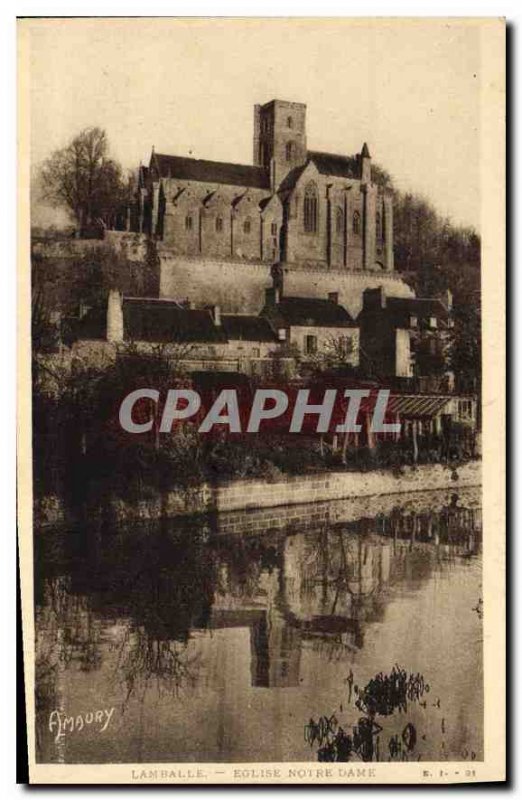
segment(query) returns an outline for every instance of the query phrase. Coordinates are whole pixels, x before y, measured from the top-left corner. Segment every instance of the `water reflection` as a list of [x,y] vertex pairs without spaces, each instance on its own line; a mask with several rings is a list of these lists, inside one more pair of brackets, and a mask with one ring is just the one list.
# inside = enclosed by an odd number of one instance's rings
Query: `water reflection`
[[[435,740],[431,716],[421,758],[463,758],[463,750],[481,753],[481,672],[480,569],[481,519],[477,493],[464,496],[436,493],[373,502],[365,516],[355,517],[348,504],[296,510],[277,514],[282,523],[268,526],[260,511],[262,529],[256,534],[256,514],[146,524],[129,529],[62,531],[40,537],[36,547],[35,591],[37,604],[36,679],[38,758],[43,761],[136,761],[311,760],[316,756],[302,736],[303,724],[314,715],[355,704],[354,680],[363,683],[399,661],[411,670],[421,670],[441,697],[452,732]],[[114,723],[101,735],[93,729],[67,733],[56,743],[47,726],[53,708],[72,715],[103,706],[115,706]]]

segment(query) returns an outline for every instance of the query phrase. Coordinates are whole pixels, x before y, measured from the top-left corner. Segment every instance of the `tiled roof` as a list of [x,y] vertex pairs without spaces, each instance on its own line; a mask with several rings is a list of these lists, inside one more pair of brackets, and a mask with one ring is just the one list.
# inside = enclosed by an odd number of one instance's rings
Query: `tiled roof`
[[330,300],[312,298],[284,297],[275,306],[276,311],[286,324],[297,326],[326,327],[355,327],[352,319],[344,307]]
[[372,318],[376,313],[385,315],[395,327],[410,327],[410,317],[416,317],[420,320],[425,320],[431,317],[434,317],[445,320],[449,317],[449,310],[441,298],[404,298],[386,297],[386,304],[383,309],[378,303],[375,307],[371,305],[362,309],[359,318],[363,319],[368,317]]
[[447,405],[451,398],[444,396],[401,395],[391,395],[388,400],[387,409],[388,413],[394,414],[396,413],[406,417],[433,417],[438,413]]
[[438,298],[394,298],[390,297],[386,299],[386,308],[393,319],[398,324],[405,321],[408,322],[410,316],[414,316],[423,319],[430,317],[447,318],[449,315],[448,309],[442,300]]
[[321,174],[347,178],[360,178],[360,166],[358,156],[345,156],[314,151],[308,151],[308,158],[313,162]]
[[279,191],[284,191],[292,189],[295,185],[298,179],[304,170],[306,165],[302,165],[293,168],[285,177],[281,183],[279,187]]
[[265,318],[251,315],[222,315],[222,326],[225,333],[229,340],[240,340],[258,342],[270,342],[277,341],[277,338],[269,323]]
[[168,177],[201,182],[241,186],[254,188],[269,189],[270,183],[268,171],[261,167],[203,160],[155,153],[154,157],[161,177]]
[[123,298],[124,337],[126,340],[145,341],[163,343],[176,342],[187,343],[206,342],[217,343],[226,341],[226,336],[220,327],[215,326],[210,311],[206,310],[196,310],[185,308],[175,301],[171,301],[142,298]]

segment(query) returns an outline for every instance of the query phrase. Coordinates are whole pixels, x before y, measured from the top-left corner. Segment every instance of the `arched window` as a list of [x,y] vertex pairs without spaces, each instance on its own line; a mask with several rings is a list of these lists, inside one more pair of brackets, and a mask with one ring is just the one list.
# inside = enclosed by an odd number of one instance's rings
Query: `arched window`
[[291,129],[292,127],[293,129],[293,120],[291,116],[290,115],[287,119],[287,127]]
[[336,209],[335,220],[336,232],[338,235],[342,235],[344,231],[344,213],[342,208],[338,207]]
[[356,210],[353,215],[352,224],[352,229],[354,234],[359,235],[360,233],[361,222],[360,219],[360,213]]
[[293,146],[293,142],[287,142],[285,148],[286,161],[291,161],[293,156],[294,149]]
[[244,221],[243,226],[243,232],[248,235],[251,231],[251,222],[250,218],[248,218]]
[[188,215],[185,218],[185,226],[186,230],[192,230],[193,224],[192,216]]
[[216,232],[222,232],[223,228],[223,220],[221,217],[217,217],[216,220],[215,224]]
[[305,189],[304,206],[304,231],[310,233],[317,233],[318,208],[317,189],[315,183],[310,182]]
[[382,217],[380,212],[378,211],[376,214],[376,237],[378,241],[382,240],[382,232],[383,234],[382,225]]

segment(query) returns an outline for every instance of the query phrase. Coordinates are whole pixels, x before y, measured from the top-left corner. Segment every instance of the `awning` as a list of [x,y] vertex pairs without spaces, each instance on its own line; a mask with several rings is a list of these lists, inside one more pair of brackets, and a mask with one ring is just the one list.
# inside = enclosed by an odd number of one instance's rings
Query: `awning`
[[388,401],[387,412],[390,414],[398,414],[402,417],[433,417],[439,413],[449,401],[450,398],[437,396],[401,395],[391,395]]

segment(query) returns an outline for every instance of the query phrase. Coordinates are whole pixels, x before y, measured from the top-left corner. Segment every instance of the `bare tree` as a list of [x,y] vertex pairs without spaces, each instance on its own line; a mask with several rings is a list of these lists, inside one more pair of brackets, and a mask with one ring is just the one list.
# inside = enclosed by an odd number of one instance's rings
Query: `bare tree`
[[114,217],[121,205],[128,201],[130,192],[129,179],[124,176],[120,165],[109,157],[108,139],[105,131],[95,126],[82,131],[65,147],[55,151],[43,164],[40,173],[40,180],[43,198],[58,206],[65,207],[72,215],[78,224],[81,231],[96,223],[106,224]]

